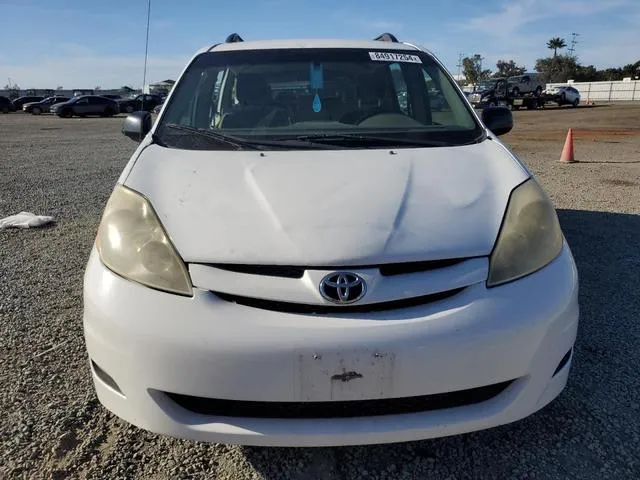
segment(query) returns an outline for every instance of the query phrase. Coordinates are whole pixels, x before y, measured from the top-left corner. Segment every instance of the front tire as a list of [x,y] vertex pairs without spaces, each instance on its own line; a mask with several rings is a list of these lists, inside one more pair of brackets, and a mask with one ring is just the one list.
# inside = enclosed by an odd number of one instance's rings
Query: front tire
[[31,111],[32,114],[35,115],[39,115],[43,112],[42,111],[39,107],[33,107]]
[[542,87],[540,86],[538,86],[535,91],[535,96],[539,97],[542,93]]
[[2,113],[7,114],[9,113],[9,108],[5,106],[6,107],[2,107]]
[[58,115],[62,118],[70,118],[74,115],[73,114],[72,110],[68,109],[65,109],[58,113]]
[[575,99],[573,103],[572,102],[572,107],[574,108],[578,107],[579,103],[579,99]]

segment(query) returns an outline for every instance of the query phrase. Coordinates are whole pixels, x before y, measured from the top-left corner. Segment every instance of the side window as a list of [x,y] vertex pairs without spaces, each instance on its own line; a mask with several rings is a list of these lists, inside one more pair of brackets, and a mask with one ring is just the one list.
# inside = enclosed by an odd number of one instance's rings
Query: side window
[[441,89],[440,83],[431,77],[427,71],[423,69],[424,77],[430,106],[432,111],[450,111],[450,107],[448,102],[445,97]]
[[78,100],[76,103],[76,105],[87,105],[89,103],[87,98],[85,98]]
[[530,77],[526,76],[524,76],[523,78],[522,76],[522,81],[520,82],[525,83],[529,83],[530,81]]
[[408,91],[407,87],[401,67],[398,63],[394,63],[389,66],[391,73],[393,81],[394,88],[397,98],[399,106],[402,112],[407,115],[410,115],[408,97]]

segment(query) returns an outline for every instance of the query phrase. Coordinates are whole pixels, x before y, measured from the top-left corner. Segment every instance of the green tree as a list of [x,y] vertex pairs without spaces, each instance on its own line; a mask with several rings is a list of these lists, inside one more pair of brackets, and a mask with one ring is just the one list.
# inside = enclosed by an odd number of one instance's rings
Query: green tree
[[514,60],[498,60],[496,64],[497,71],[493,75],[494,78],[508,77],[520,75],[524,74],[527,69],[523,66],[517,66]]
[[602,80],[600,72],[592,65],[586,66],[577,65],[576,71],[573,77],[574,80],[578,82],[587,82],[598,81]]
[[563,39],[559,37],[557,37],[550,39],[547,43],[547,48],[554,51],[554,57],[558,56],[557,55],[557,50],[565,48],[567,45],[564,39]]
[[475,84],[479,81],[489,78],[491,74],[491,70],[487,69],[483,70],[482,67],[482,62],[483,58],[479,54],[475,54],[471,57],[464,58],[462,63],[463,67],[463,72],[468,83]]
[[541,74],[543,82],[552,83],[566,82],[569,78],[574,78],[578,70],[578,66],[576,61],[573,57],[564,55],[559,55],[555,56],[536,60],[535,70]]

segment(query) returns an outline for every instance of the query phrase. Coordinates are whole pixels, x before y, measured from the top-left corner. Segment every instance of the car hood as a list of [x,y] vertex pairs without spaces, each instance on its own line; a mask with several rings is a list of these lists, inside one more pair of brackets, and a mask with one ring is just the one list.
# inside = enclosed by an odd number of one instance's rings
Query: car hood
[[187,151],[151,145],[143,149],[125,181],[125,185],[143,194],[149,199],[178,251],[186,262],[300,265],[357,265],[480,256],[489,255],[495,242],[511,190],[530,175],[498,141],[487,140],[479,144],[461,147],[402,149],[391,152],[387,149],[288,151]]

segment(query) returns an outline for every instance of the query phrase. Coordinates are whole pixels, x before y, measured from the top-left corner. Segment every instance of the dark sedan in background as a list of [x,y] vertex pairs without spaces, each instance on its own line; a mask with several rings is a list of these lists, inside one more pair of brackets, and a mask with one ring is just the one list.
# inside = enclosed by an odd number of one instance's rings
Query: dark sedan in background
[[4,96],[0,96],[0,112],[4,113],[8,113],[16,110],[13,104],[10,99]]
[[90,95],[71,98],[68,102],[56,104],[51,107],[51,112],[61,117],[68,118],[74,116],[78,116],[82,117],[90,115],[107,116],[111,116],[116,115],[119,111],[118,103],[114,100],[100,96]]
[[151,112],[157,106],[163,103],[163,99],[160,95],[152,94],[142,94],[133,98],[125,99],[119,101],[120,112],[127,113],[131,113],[135,111],[147,111]]
[[43,113],[48,113],[53,105],[66,102],[70,100],[70,97],[60,96],[52,96],[45,99],[39,102],[35,102],[25,103],[22,108],[24,112],[29,113],[36,115]]
[[13,105],[16,111],[21,111],[24,104],[34,102],[38,102],[42,101],[46,97],[40,96],[23,96],[17,98],[12,101]]

